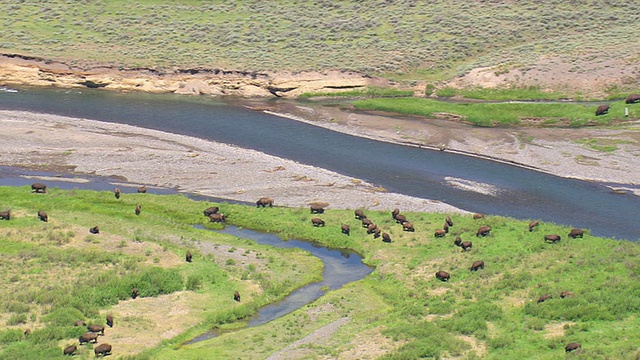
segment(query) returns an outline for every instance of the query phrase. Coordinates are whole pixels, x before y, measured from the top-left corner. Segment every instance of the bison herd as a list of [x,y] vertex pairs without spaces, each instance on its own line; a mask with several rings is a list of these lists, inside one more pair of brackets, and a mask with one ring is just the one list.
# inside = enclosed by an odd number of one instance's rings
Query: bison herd
[[[80,345],[92,343],[94,344],[98,343],[99,336],[104,336],[105,327],[104,325],[94,324],[87,326],[84,320],[76,320],[73,326],[82,327],[86,327],[88,331],[82,334],[78,339],[78,344]],[[102,343],[94,348],[94,353],[96,357],[110,355],[112,350],[112,345],[106,343]],[[78,346],[74,344],[68,346],[63,349],[63,355],[72,356],[76,353]],[[113,316],[109,313],[106,317],[106,323],[109,327],[113,327],[114,323]]]
[[[610,105],[606,104],[603,104],[598,106],[595,112],[595,115],[598,116],[604,115],[608,113],[610,109]],[[636,94],[631,94],[630,96],[629,94],[625,100],[626,105],[627,104],[631,104],[640,103],[640,95]]]

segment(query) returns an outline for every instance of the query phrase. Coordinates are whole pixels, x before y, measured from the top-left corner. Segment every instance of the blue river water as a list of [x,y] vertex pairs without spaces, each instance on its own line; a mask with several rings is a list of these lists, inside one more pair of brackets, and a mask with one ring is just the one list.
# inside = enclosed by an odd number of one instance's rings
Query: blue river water
[[[20,110],[85,118],[132,125],[202,138],[253,149],[306,164],[324,168],[352,177],[362,179],[391,191],[417,197],[442,201],[466,210],[523,219],[534,219],[588,229],[595,235],[636,241],[640,239],[640,222],[636,219],[640,211],[640,198],[629,194],[616,194],[603,184],[563,178],[510,165],[462,155],[386,143],[339,133],[293,120],[251,110],[234,104],[234,100],[164,94],[122,93],[88,89],[46,89],[20,88],[18,92],[0,92],[0,110]],[[478,182],[496,189],[493,193],[487,194],[465,190],[448,182],[449,178]]]

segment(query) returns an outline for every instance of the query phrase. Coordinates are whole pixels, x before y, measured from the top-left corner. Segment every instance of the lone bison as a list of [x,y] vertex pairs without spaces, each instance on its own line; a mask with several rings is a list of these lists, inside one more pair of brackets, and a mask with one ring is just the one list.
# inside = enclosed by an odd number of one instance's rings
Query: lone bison
[[139,203],[137,206],[136,204],[135,213],[136,215],[140,215],[141,211],[141,206]]
[[204,216],[208,217],[213,214],[218,213],[219,209],[219,207],[215,206],[214,207],[210,207],[204,210],[203,212]]
[[343,224],[341,227],[341,233],[343,234],[350,235],[350,226],[347,224]]
[[139,291],[136,286],[132,289],[132,291],[131,295],[132,299],[136,299],[139,295]]
[[104,356],[108,355],[110,354],[112,350],[112,346],[110,344],[104,343],[94,348],[94,353],[96,357],[101,355]]
[[109,313],[106,317],[106,323],[109,327],[113,327],[114,322],[113,320],[113,316],[110,314]]
[[147,188],[144,184],[143,186],[139,187],[137,190],[138,193],[145,193],[147,192]]
[[313,214],[320,214],[324,213],[324,206],[317,204],[311,204],[310,207],[310,212]]
[[77,346],[75,345],[69,345],[71,346],[67,346],[63,351],[63,355],[68,355],[70,356],[74,354],[77,349]]
[[560,295],[561,298],[564,298],[573,296],[573,293],[569,291],[562,291]]
[[390,237],[387,233],[382,233],[382,241],[386,243],[391,243],[392,241]]
[[37,216],[40,220],[44,222],[48,222],[48,216],[46,212],[42,210],[39,210],[37,214]]
[[550,294],[544,294],[538,298],[537,303],[541,303],[547,300],[552,298],[552,295]]
[[45,184],[41,183],[33,183],[31,186],[32,191],[36,193],[46,193],[46,189],[47,187]]
[[238,291],[235,291],[233,297],[235,301],[240,302],[241,300],[241,299],[240,295]]
[[6,210],[8,211],[4,211],[0,212],[0,219],[5,220],[10,220],[10,210]]
[[476,236],[480,237],[480,236],[484,237],[490,234],[491,228],[492,227],[486,226],[480,226],[478,230],[477,231]]
[[575,239],[576,238],[583,238],[584,232],[584,230],[583,229],[573,228],[568,235],[570,237]]
[[607,114],[610,108],[609,104],[599,105],[595,113],[596,116]]
[[85,333],[79,337],[79,344],[81,345],[85,343],[94,342],[92,343],[97,343],[98,336],[99,335],[93,332],[87,332]]
[[275,201],[271,198],[267,197],[263,197],[256,201],[257,208],[258,207],[265,207],[267,206],[272,207],[274,202]]
[[360,220],[362,220],[366,218],[366,216],[363,211],[362,209],[357,209],[354,211],[355,219]]
[[89,232],[92,234],[99,234],[99,227],[97,226],[95,226],[91,228],[90,227]]
[[480,213],[474,213],[473,215],[473,219],[482,219],[486,216],[484,214]]
[[581,344],[577,342],[573,342],[566,345],[565,350],[566,352],[570,352],[579,349],[581,346]]
[[316,227],[321,227],[325,226],[325,222],[322,219],[318,218],[312,218],[311,221],[312,225]]
[[449,280],[450,278],[450,274],[444,271],[441,270],[437,272],[436,271],[435,275],[437,279],[444,282]]
[[192,261],[192,253],[189,251],[187,251],[185,256],[186,262],[187,262],[191,263]]
[[555,234],[547,234],[549,235],[545,235],[544,238],[545,242],[551,243],[555,243],[561,240],[561,238],[559,235]]
[[485,264],[484,261],[480,260],[473,262],[472,267],[471,265],[470,271],[476,271],[480,269],[484,269]]
[[119,188],[115,188],[114,191],[114,195],[116,199],[119,199],[121,195],[121,190]]
[[534,220],[535,221],[531,221],[528,226],[529,232],[532,232],[533,231],[535,227],[539,226],[539,222]]
[[636,94],[632,94],[628,96],[625,101],[626,104],[640,103],[640,95]]

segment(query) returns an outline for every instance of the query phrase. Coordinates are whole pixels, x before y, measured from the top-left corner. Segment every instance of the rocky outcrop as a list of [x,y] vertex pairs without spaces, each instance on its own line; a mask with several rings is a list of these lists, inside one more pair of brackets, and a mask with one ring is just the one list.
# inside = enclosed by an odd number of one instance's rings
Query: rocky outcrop
[[374,83],[379,86],[382,79],[375,79],[355,73],[348,73],[335,71],[323,72],[291,73],[287,72],[265,73],[227,70],[211,68],[199,68],[164,70],[148,68],[133,68],[119,69],[102,65],[80,68],[68,64],[35,57],[12,54],[0,55],[0,85],[18,85],[51,86],[69,88],[85,87],[94,88],[102,88],[121,91],[140,91],[158,93],[173,93],[198,95],[202,94],[218,96],[227,95],[246,97],[296,97],[304,93],[331,93],[365,88]]

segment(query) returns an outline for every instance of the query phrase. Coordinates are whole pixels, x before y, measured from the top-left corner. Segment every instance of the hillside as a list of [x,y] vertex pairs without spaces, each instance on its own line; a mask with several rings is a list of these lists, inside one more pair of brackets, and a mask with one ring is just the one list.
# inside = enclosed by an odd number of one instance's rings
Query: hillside
[[57,0],[42,4],[4,1],[7,9],[0,14],[0,22],[5,30],[0,35],[0,53],[40,57],[49,62],[61,62],[72,68],[84,70],[106,66],[112,69],[151,69],[155,74],[172,73],[192,74],[210,71],[242,71],[254,76],[285,71],[294,73],[305,72],[342,71],[392,79],[404,86],[423,87],[426,82],[450,81],[454,85],[513,86],[534,86],[604,92],[623,87],[637,87],[640,72],[637,29],[640,13],[628,10],[637,7],[637,1],[557,1],[540,3],[536,1],[370,1],[339,2],[331,1],[256,1],[214,2],[182,1],[179,6],[170,1],[129,2],[125,1],[74,2]]

